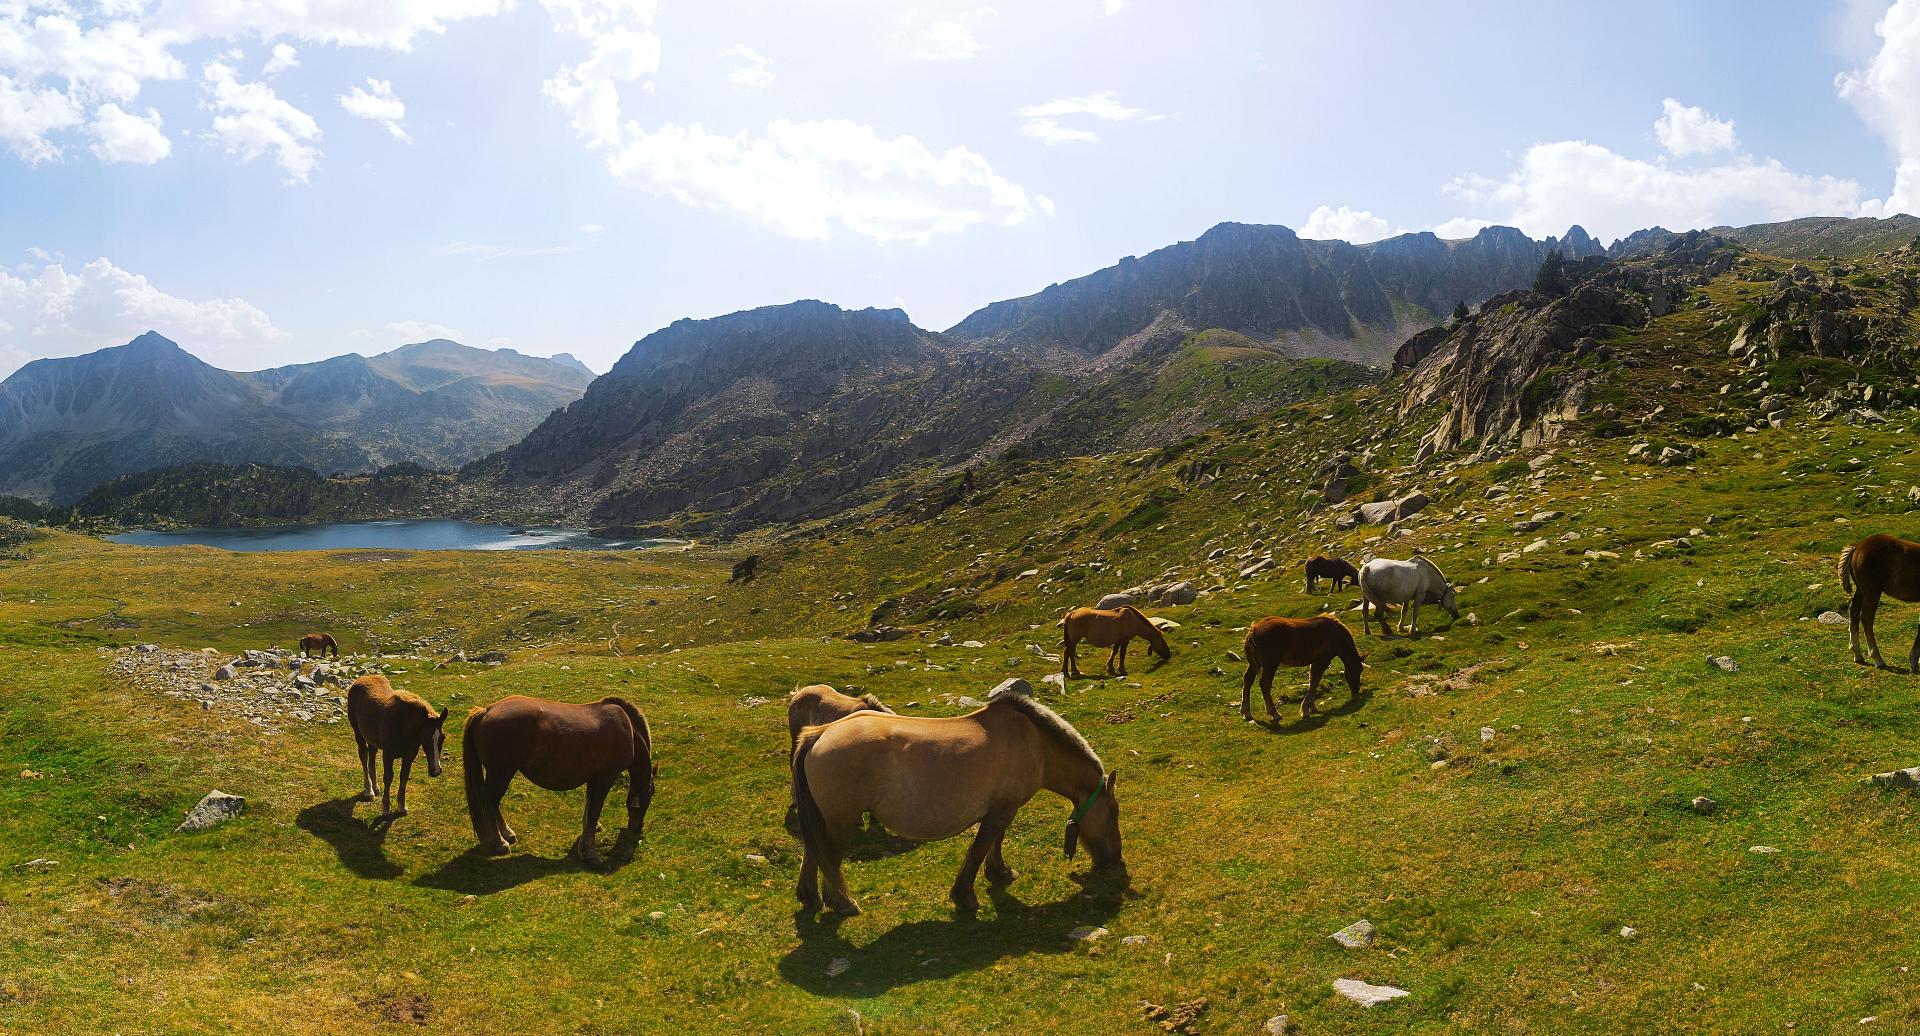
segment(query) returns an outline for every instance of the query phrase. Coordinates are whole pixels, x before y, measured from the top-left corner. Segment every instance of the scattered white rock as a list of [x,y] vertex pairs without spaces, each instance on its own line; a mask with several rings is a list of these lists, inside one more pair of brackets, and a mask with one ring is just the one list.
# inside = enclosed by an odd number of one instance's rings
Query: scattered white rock
[[229,794],[216,789],[207,793],[189,813],[180,825],[175,829],[176,833],[203,831],[214,827],[227,820],[244,812],[246,804],[244,797]]
[[1823,624],[1834,625],[1844,625],[1848,623],[1847,617],[1836,611],[1828,610],[1819,614],[1816,621]]
[[1270,1017],[1264,1024],[1263,1031],[1270,1036],[1284,1036],[1291,1031],[1292,1025],[1290,1016],[1283,1014]]
[[1478,732],[1480,741],[1484,744],[1493,740],[1496,735],[1495,729],[1489,726],[1482,726]]
[[1729,656],[1708,656],[1708,663],[1713,666],[1725,672],[1735,672],[1739,669],[1737,662]]
[[1130,946],[1145,946],[1149,941],[1151,937],[1141,934],[1124,936],[1120,941],[1123,945]]
[[1718,807],[1717,801],[1705,795],[1693,797],[1690,804],[1693,811],[1698,814],[1705,815],[1711,814],[1717,811]]
[[850,960],[846,958],[837,957],[830,960],[825,972],[826,976],[830,978],[837,977],[845,973],[851,968],[852,964]]
[[1775,847],[1767,845],[1755,845],[1750,848],[1750,853],[1766,855],[1777,854],[1780,850]]
[[57,865],[57,861],[49,858],[35,858],[18,865],[29,870],[43,870],[51,868]]
[[1107,928],[1096,926],[1084,925],[1076,927],[1069,932],[1067,936],[1068,940],[1083,942],[1095,942],[1109,934]]
[[1638,934],[1637,930],[1630,926],[1623,926],[1619,933],[1622,938],[1630,940],[1636,938]]
[[1370,984],[1359,980],[1343,979],[1335,979],[1332,984],[1336,993],[1364,1007],[1370,1007],[1396,999],[1411,995],[1410,991],[1391,986]]
[[1331,938],[1348,949],[1362,949],[1372,946],[1376,939],[1376,931],[1369,921],[1362,919],[1332,934]]
[[1876,785],[1905,789],[1912,789],[1920,787],[1920,765],[1873,775],[1869,780]]

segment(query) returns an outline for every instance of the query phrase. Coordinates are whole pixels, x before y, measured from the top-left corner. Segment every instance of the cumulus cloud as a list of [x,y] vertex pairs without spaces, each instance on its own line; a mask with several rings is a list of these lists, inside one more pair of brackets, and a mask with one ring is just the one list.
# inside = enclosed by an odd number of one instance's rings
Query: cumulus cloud
[[1841,74],[1836,80],[1837,90],[1887,142],[1896,159],[1893,188],[1887,198],[1868,201],[1861,206],[1862,214],[1884,216],[1900,213],[1920,213],[1920,0],[1896,0],[1874,27],[1882,45],[1866,67]]
[[1104,13],[1110,16],[1118,13],[1126,7],[1126,0],[1102,0],[1102,8]]
[[387,331],[400,337],[403,342],[415,343],[436,339],[459,341],[465,337],[461,331],[441,324],[410,319],[388,323],[384,326]]
[[240,83],[232,66],[216,60],[203,67],[203,84],[207,95],[206,106],[217,113],[212,123],[213,134],[230,152],[248,162],[270,151],[290,183],[306,183],[322,154],[315,144],[322,135],[314,118],[277,96],[271,88],[261,82]]
[[1390,236],[1389,222],[1367,210],[1355,210],[1344,205],[1337,208],[1323,205],[1314,209],[1297,233],[1304,238],[1326,240],[1339,240],[1357,244],[1378,240]]
[[760,89],[771,85],[776,79],[770,67],[771,61],[752,48],[740,43],[721,53],[721,59],[737,61],[727,76],[730,83],[745,89]]
[[1109,90],[1078,97],[1060,98],[1016,109],[1014,114],[1023,120],[1019,128],[1020,134],[1050,145],[1097,141],[1098,134],[1082,125],[1069,125],[1067,120],[1081,120],[1092,119],[1113,122],[1138,120],[1161,121],[1169,116],[1122,104],[1118,92]]
[[56,80],[76,102],[95,96],[123,102],[137,96],[144,81],[182,78],[185,67],[167,51],[168,37],[146,30],[130,19],[85,26],[61,5],[54,6],[55,13],[44,13],[31,18],[24,12],[9,16],[0,4],[0,68],[25,81]]
[[580,36],[591,37],[620,25],[650,24],[655,16],[657,4],[653,0],[540,0],[556,28]]
[[269,57],[262,70],[262,77],[270,78],[282,72],[300,65],[296,48],[286,43],[278,43],[273,46]]
[[119,344],[151,329],[201,350],[238,357],[286,338],[260,308],[236,297],[193,301],[163,292],[143,276],[123,269],[100,257],[71,272],[55,261],[17,277],[0,270],[0,366],[9,370],[30,358],[67,355]]
[[143,116],[124,111],[111,101],[99,107],[88,129],[95,140],[91,151],[105,162],[152,165],[171,154],[172,143],[162,130],[162,118],[156,110],[149,108]]
[[929,20],[911,20],[904,24],[893,34],[892,47],[898,55],[910,60],[939,62],[969,60],[977,56],[983,49],[975,33],[975,27],[980,21],[997,15],[997,10],[990,6],[981,6],[958,14]]
[[150,20],[160,33],[182,40],[286,37],[336,45],[410,50],[417,35],[444,33],[453,22],[499,14],[513,7],[512,0],[330,0],[326,2],[203,0],[162,0]]
[[393,137],[403,142],[412,142],[402,124],[405,114],[405,104],[394,94],[390,82],[369,77],[366,81],[366,87],[355,86],[349,94],[337,95],[342,108],[353,116],[375,122],[385,127]]
[[0,139],[24,162],[33,165],[58,159],[62,153],[60,147],[47,139],[50,133],[79,125],[83,116],[80,106],[63,92],[20,83],[5,75],[0,75]]
[[1733,121],[1717,119],[1701,107],[1684,105],[1670,97],[1662,100],[1663,114],[1655,123],[1656,134],[1663,148],[1676,157],[1708,154],[1735,149],[1737,143]]
[[572,127],[594,147],[611,146],[619,141],[622,120],[619,87],[659,70],[662,44],[654,33],[626,26],[614,26],[594,36],[589,58],[575,65],[563,67],[543,84],[543,92],[548,101],[565,113]]
[[1436,236],[1450,240],[1471,238],[1484,228],[1495,225],[1491,220],[1469,217],[1455,217],[1435,225],[1432,229]]
[[871,127],[844,120],[795,122],[782,119],[769,124],[764,135],[710,133],[700,125],[668,124],[653,132],[635,130],[609,160],[609,168],[621,183],[690,205],[731,213],[791,236],[824,240],[838,227],[877,241],[925,244],[934,237],[985,222],[1015,225],[1039,213],[1052,214],[1052,203],[995,173],[984,157],[962,146],[936,152],[912,136],[884,137]]

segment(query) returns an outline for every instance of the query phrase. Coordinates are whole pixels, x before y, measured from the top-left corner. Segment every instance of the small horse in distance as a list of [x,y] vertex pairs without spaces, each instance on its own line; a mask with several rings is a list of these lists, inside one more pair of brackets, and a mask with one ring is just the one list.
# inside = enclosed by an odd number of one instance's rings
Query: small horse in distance
[[[1849,610],[1851,650],[1856,663],[1866,664],[1861,649],[1862,632],[1870,649],[1874,665],[1883,669],[1890,668],[1883,659],[1877,641],[1874,623],[1883,594],[1908,603],[1920,601],[1920,544],[1877,533],[1867,537],[1845,550],[1839,568],[1842,589],[1851,594]],[[1920,634],[1908,656],[1909,672],[1920,672]]]
[[323,659],[331,652],[332,658],[339,658],[339,648],[333,636],[329,633],[309,633],[301,637],[298,643],[304,657],[313,657],[317,652]]
[[[365,784],[357,801],[370,802],[375,799],[375,757],[379,754],[385,767],[381,794],[383,819],[407,816],[406,791],[415,754],[425,751],[429,777],[441,777],[446,713],[434,709],[427,701],[408,691],[394,689],[386,675],[374,674],[355,679],[347,691],[347,714],[355,738]],[[395,757],[401,761],[397,812],[392,807]]]
[[1410,622],[1414,634],[1418,635],[1418,614],[1421,604],[1439,604],[1456,622],[1460,616],[1455,590],[1435,563],[1424,555],[1408,560],[1374,559],[1361,568],[1359,578],[1362,600],[1363,630],[1370,628],[1368,605],[1379,619],[1382,637],[1391,637],[1383,605],[1402,605],[1398,625],[1404,631]]
[[1325,578],[1332,578],[1332,591],[1337,592],[1345,585],[1358,584],[1359,573],[1352,564],[1344,560],[1321,555],[1313,557],[1305,563],[1306,589],[1307,594],[1316,593],[1319,580]]
[[856,697],[841,693],[825,683],[799,687],[789,697],[788,722],[790,737],[790,752],[798,742],[800,732],[807,726],[822,726],[847,716],[862,712],[895,713],[871,693]]
[[1112,648],[1106,670],[1109,675],[1126,676],[1126,654],[1131,640],[1138,637],[1147,641],[1152,652],[1164,662],[1171,659],[1170,649],[1162,632],[1138,608],[1128,605],[1113,609],[1077,608],[1069,610],[1057,624],[1063,631],[1062,677],[1069,679],[1083,678],[1077,666],[1077,647],[1082,640],[1096,647]]
[[860,712],[823,727],[806,727],[792,758],[792,795],[799,812],[804,853],[796,896],[807,909],[827,908],[847,916],[861,911],[846,889],[842,866],[852,835],[868,812],[889,832],[920,843],[951,838],[978,824],[978,830],[950,892],[951,901],[964,913],[978,909],[975,880],[983,863],[989,882],[1002,886],[1018,876],[1002,859],[1002,841],[1017,812],[1043,788],[1065,797],[1074,808],[1066,826],[1064,851],[1071,859],[1083,834],[1096,868],[1124,867],[1115,786],[1118,774],[1106,771],[1094,750],[1063,718],[1033,699],[1025,681],[1012,680],[995,689],[983,708],[962,716],[936,719]]
[[1276,669],[1283,665],[1292,667],[1311,666],[1309,685],[1301,700],[1301,719],[1310,718],[1320,680],[1335,657],[1343,661],[1343,671],[1353,696],[1359,696],[1363,657],[1359,654],[1351,631],[1339,619],[1328,614],[1301,619],[1270,617],[1256,621],[1250,628],[1243,644],[1246,661],[1241,708],[1243,719],[1251,723],[1250,692],[1257,675],[1270,721],[1279,721],[1271,691]]
[[571,850],[584,864],[597,865],[602,861],[594,843],[605,798],[623,771],[630,775],[627,803],[628,833],[639,837],[653,796],[658,767],[653,763],[650,728],[642,712],[624,699],[609,696],[592,703],[574,704],[514,695],[470,713],[463,731],[464,780],[470,820],[483,852],[503,856],[518,839],[500,813],[500,803],[517,772],[547,790],[563,791],[587,785],[583,830]]
[[752,583],[757,576],[757,569],[760,559],[758,554],[748,556],[734,564],[732,568],[729,583]]

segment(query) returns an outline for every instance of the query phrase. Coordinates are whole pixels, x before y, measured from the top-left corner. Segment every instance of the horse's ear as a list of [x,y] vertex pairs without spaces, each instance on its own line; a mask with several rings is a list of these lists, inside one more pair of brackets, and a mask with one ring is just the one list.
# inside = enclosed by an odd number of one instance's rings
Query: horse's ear
[[1075,856],[1078,840],[1078,822],[1071,821],[1066,825],[1064,851],[1066,857],[1071,858]]
[[1105,787],[1108,793],[1111,794],[1115,786],[1117,779],[1117,769],[1108,773],[1105,783]]
[[651,769],[652,775],[657,778],[660,773],[660,766],[657,762],[652,764]]

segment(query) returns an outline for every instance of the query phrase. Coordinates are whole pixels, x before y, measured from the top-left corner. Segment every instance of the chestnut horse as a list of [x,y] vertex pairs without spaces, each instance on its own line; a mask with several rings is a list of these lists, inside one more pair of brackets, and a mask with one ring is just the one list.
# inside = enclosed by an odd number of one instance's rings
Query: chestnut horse
[[1318,581],[1322,578],[1332,578],[1332,591],[1339,591],[1344,584],[1358,585],[1359,571],[1350,563],[1342,559],[1333,558],[1322,555],[1313,557],[1305,563],[1306,592],[1310,594],[1317,592]]
[[1352,695],[1359,696],[1363,659],[1347,626],[1334,616],[1323,615],[1300,619],[1269,617],[1254,622],[1243,642],[1247,668],[1243,678],[1242,718],[1251,722],[1250,693],[1257,674],[1269,719],[1279,721],[1271,691],[1276,669],[1283,665],[1293,667],[1310,666],[1310,682],[1301,702],[1301,719],[1310,718],[1319,682],[1333,659],[1339,658]]
[[1096,868],[1123,865],[1114,773],[1109,773],[1081,735],[1051,710],[1033,700],[1026,681],[1010,680],[994,690],[983,708],[959,717],[929,718],[863,712],[803,731],[792,759],[792,795],[800,814],[804,853],[796,896],[810,910],[824,904],[839,914],[858,914],[859,908],[846,889],[841,867],[852,835],[867,812],[894,835],[921,842],[951,838],[978,824],[978,830],[949,895],[961,911],[977,910],[976,876],[984,863],[989,881],[1000,886],[1017,876],[1002,858],[1002,841],[1017,812],[1042,789],[1060,794],[1074,807],[1065,829],[1065,853],[1071,858],[1083,833]]
[[463,731],[464,778],[470,818],[482,850],[491,855],[504,855],[518,838],[501,815],[499,806],[515,773],[524,773],[533,783],[548,790],[563,791],[587,785],[583,831],[571,850],[586,864],[601,862],[594,841],[604,800],[623,770],[630,776],[627,804],[629,834],[639,836],[654,792],[657,769],[652,760],[650,729],[641,711],[620,697],[606,697],[592,703],[572,704],[515,695],[471,712]]
[[[429,777],[438,778],[442,772],[446,714],[411,692],[394,689],[385,675],[373,674],[356,679],[347,689],[347,715],[354,734],[365,784],[358,801],[371,802],[375,796],[375,756],[380,755],[384,766],[384,782],[381,789],[382,817],[394,818],[407,816],[406,791],[415,754],[425,751]],[[395,756],[401,760],[398,811],[391,809]]]
[[1097,647],[1112,648],[1107,665],[1108,675],[1126,676],[1125,661],[1129,643],[1135,636],[1146,639],[1152,652],[1164,662],[1170,659],[1170,649],[1163,634],[1138,608],[1128,605],[1113,609],[1077,608],[1069,610],[1057,625],[1063,629],[1063,678],[1082,678],[1077,665],[1077,645],[1083,640]]
[[330,633],[310,633],[301,637],[298,643],[304,657],[312,657],[317,651],[323,659],[331,650],[332,657],[336,659],[340,656],[337,643]]
[[856,697],[840,693],[829,685],[817,684],[798,688],[789,695],[788,722],[790,734],[790,752],[797,743],[801,730],[808,726],[824,725],[853,714],[868,711],[893,715],[892,710],[871,693]]
[[[1856,663],[1866,664],[1860,648],[1863,629],[1875,666],[1889,669],[1882,657],[1875,633],[1874,623],[1883,593],[1908,604],[1920,600],[1920,544],[1877,533],[1860,541],[1843,553],[1839,569],[1843,589],[1851,593],[1850,614],[1850,644]],[[1908,656],[1909,671],[1920,671],[1920,634]]]

